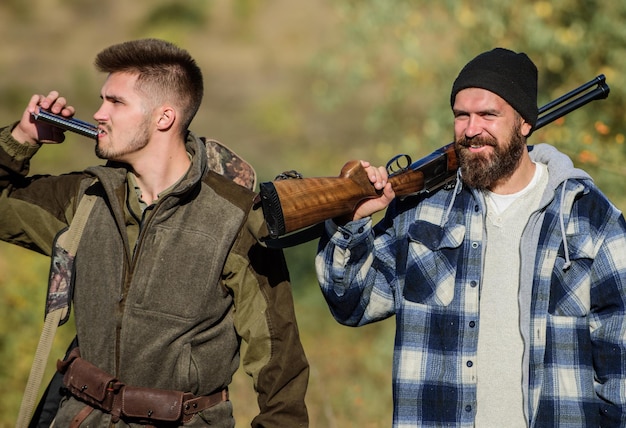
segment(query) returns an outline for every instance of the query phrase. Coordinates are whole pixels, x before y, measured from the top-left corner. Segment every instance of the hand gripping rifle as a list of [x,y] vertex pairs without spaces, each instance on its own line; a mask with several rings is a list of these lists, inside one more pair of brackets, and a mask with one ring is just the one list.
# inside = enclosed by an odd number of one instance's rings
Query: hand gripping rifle
[[[292,232],[311,227],[312,229],[327,219],[347,215],[353,212],[359,202],[379,196],[382,192],[375,189],[359,161],[351,161],[345,164],[338,177],[303,178],[295,171],[286,172],[277,177],[275,181],[261,183],[258,200],[260,200],[271,238],[276,242],[279,238]],[[404,197],[424,192],[433,192],[455,180],[458,165],[453,143],[449,143],[423,158],[411,163],[411,157],[405,154],[394,156],[387,164],[389,180],[397,197]],[[539,117],[534,130],[538,129],[574,110],[594,100],[607,98],[610,90],[603,75],[599,75],[592,80],[539,108]],[[299,244],[316,236],[309,233],[306,238],[291,239],[291,244],[273,244],[281,248]]]

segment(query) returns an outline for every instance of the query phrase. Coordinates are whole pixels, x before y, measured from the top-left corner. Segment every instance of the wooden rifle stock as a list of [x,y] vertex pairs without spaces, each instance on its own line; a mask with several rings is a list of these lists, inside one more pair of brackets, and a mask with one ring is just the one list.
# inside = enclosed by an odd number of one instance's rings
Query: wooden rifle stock
[[[379,196],[382,192],[375,189],[359,161],[350,161],[344,165],[338,177],[297,178],[281,179],[261,183],[259,197],[271,237],[276,238],[317,224],[329,219],[351,214],[362,200]],[[404,197],[423,192],[433,192],[455,180],[458,164],[453,142],[449,143],[425,157],[413,163],[408,155],[398,155],[388,162],[389,180],[397,197]],[[599,75],[588,82],[545,105],[539,109],[539,115],[535,130],[594,100],[607,98],[609,91],[604,75]],[[392,172],[392,165],[403,161],[408,165]],[[558,106],[574,97],[578,97],[559,108]],[[597,88],[589,91],[592,86]]]

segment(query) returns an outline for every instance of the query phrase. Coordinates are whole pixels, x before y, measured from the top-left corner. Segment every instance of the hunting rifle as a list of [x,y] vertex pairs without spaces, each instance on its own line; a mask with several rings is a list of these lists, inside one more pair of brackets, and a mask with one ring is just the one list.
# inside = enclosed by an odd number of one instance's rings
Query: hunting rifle
[[[286,172],[278,176],[275,181],[261,183],[257,200],[260,200],[271,238],[275,241],[285,240],[284,244],[273,242],[274,246],[285,247],[301,243],[319,236],[319,225],[325,220],[350,214],[362,200],[379,196],[382,192],[374,188],[360,162],[354,160],[345,164],[338,177],[303,178],[295,171]],[[405,197],[424,192],[434,192],[455,180],[458,164],[453,143],[449,143],[423,158],[411,163],[411,157],[403,154],[395,156],[387,163],[388,179],[397,197]],[[594,100],[607,98],[610,90],[603,75],[599,75],[592,80],[539,108],[539,115],[534,131],[574,110]],[[310,229],[317,229],[316,233],[303,233]],[[287,239],[297,234],[302,236],[293,239]],[[288,236],[283,236],[297,231],[301,231]]]

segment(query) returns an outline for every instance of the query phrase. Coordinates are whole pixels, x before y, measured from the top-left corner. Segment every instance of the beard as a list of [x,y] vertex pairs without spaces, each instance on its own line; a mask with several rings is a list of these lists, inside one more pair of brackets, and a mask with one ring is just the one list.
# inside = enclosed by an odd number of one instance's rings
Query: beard
[[137,126],[134,134],[130,139],[126,146],[120,149],[114,150],[110,135],[111,128],[107,125],[106,130],[109,140],[109,147],[103,147],[100,143],[96,144],[95,151],[96,156],[101,159],[111,160],[115,161],[120,159],[127,154],[135,152],[143,148],[148,144],[150,137],[149,122],[150,118],[147,117],[139,126]]
[[[471,138],[463,137],[455,141],[455,148],[461,171],[462,181],[471,187],[481,190],[490,188],[495,184],[512,176],[520,162],[526,146],[526,138],[521,135],[521,124],[516,124],[512,129],[508,144],[498,144],[497,140],[491,137]],[[489,146],[494,147],[492,153],[473,153],[469,150],[469,146]]]

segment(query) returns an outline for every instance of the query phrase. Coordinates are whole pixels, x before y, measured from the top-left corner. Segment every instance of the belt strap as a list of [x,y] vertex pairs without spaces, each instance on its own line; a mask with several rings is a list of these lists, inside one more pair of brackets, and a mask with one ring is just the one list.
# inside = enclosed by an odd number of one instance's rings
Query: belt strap
[[69,428],[79,428],[82,423],[91,413],[94,410],[93,407],[86,405],[73,419],[71,423]]
[[229,400],[229,392],[227,387],[210,395],[196,397],[191,394],[184,394],[188,398],[183,403],[182,409],[184,415],[190,417],[199,412],[214,406],[218,404]]
[[180,391],[130,386],[119,381],[113,376],[101,370],[79,356],[78,348],[74,348],[65,361],[58,361],[57,366],[59,371],[64,374],[64,383],[67,389],[74,397],[92,407],[113,415],[112,421],[116,422],[120,419],[141,423],[152,424],[156,422],[178,422],[186,423],[197,413],[214,406],[229,399],[228,389],[226,388],[205,396],[197,396],[189,392],[185,393]]

